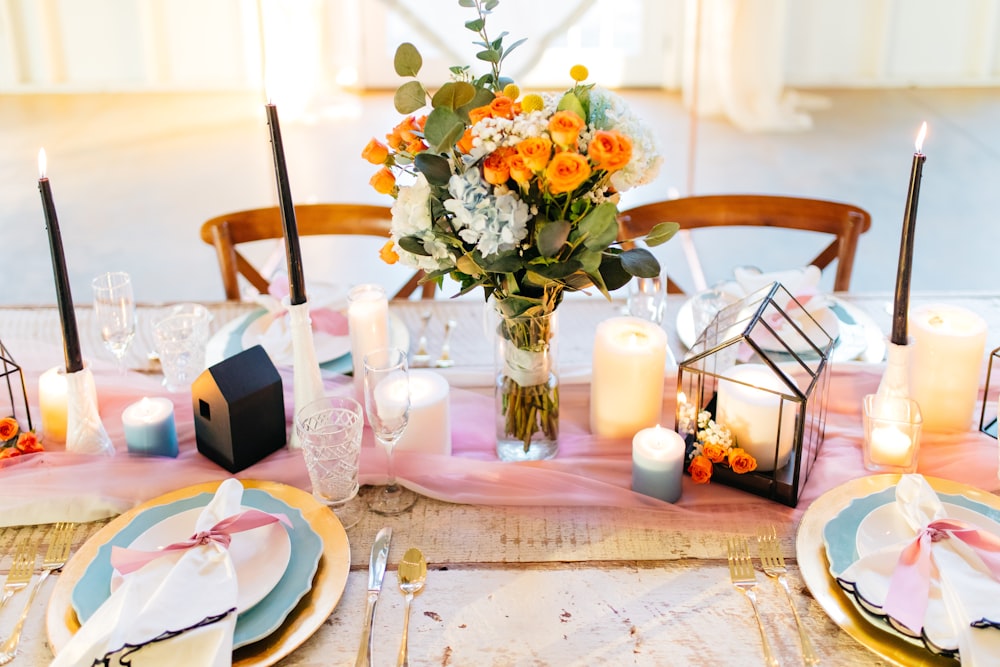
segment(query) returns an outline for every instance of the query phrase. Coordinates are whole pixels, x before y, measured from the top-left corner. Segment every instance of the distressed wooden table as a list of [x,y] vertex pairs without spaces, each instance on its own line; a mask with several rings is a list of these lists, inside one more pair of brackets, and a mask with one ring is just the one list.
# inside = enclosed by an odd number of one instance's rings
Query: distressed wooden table
[[[763,664],[759,640],[748,603],[730,584],[723,541],[731,534],[753,535],[757,528],[773,523],[778,530],[796,605],[825,665],[887,665],[836,626],[806,590],[795,561],[795,525],[787,520],[788,508],[776,505],[762,512],[721,506],[716,513],[667,514],[656,510],[573,507],[495,507],[451,504],[423,497],[409,514],[387,518],[369,514],[348,532],[353,566],[341,601],[319,632],[279,664],[283,666],[348,665],[354,662],[360,633],[370,546],[379,527],[394,527],[389,566],[375,622],[375,665],[394,662],[403,620],[403,599],[396,586],[395,567],[406,548],[420,546],[430,563],[427,587],[414,600],[410,631],[410,662],[415,665],[595,665]],[[482,307],[476,301],[393,303],[393,311],[416,337],[422,312],[430,307],[435,316],[427,333],[432,354],[439,350],[444,320],[459,322],[451,345],[459,367],[490,368],[490,339],[485,333]],[[587,362],[594,324],[620,311],[621,305],[596,300],[566,301],[562,317],[574,324],[561,330],[563,368]],[[772,582],[758,574],[762,615],[781,665],[801,664],[799,645],[788,604]],[[54,308],[7,308],[0,310],[0,337],[32,335],[58,344],[58,318]],[[18,664],[38,665],[51,659],[44,628],[46,597],[44,590],[30,611]],[[970,295],[915,295],[914,303],[945,300],[972,308],[986,317],[990,326],[989,351],[1000,342],[1000,296]],[[0,573],[6,574],[13,540],[27,538],[43,549],[46,525],[0,530]],[[142,308],[139,335],[129,354],[130,367],[151,371],[144,353],[151,348],[148,326],[150,308]],[[888,295],[844,295],[888,330]],[[243,304],[213,304],[214,328],[254,307]],[[0,634],[6,634],[27,597],[22,591],[0,613]],[[100,344],[85,307],[78,314],[85,350],[95,351]],[[76,549],[106,521],[79,525],[75,535]],[[680,301],[675,299],[667,316],[668,330]],[[671,338],[676,354],[683,349]]]

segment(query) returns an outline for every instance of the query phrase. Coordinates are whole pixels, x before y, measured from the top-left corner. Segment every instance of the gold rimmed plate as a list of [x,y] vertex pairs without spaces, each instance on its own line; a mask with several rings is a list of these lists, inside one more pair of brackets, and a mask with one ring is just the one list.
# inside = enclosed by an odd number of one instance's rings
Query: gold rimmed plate
[[[272,482],[241,480],[245,488],[259,490],[300,511],[304,520],[322,542],[322,550],[311,588],[295,605],[276,629],[260,640],[237,649],[233,655],[233,664],[241,666],[271,665],[292,652],[318,629],[335,608],[343,592],[350,567],[350,550],[345,530],[336,516],[306,492],[291,486]],[[81,626],[72,602],[74,590],[105,544],[113,539],[144,511],[204,494],[213,494],[222,481],[216,481],[184,488],[148,501],[121,515],[100,530],[85,543],[67,565],[54,590],[47,611],[46,626],[50,644],[56,654]]]
[[[796,555],[801,574],[811,594],[833,621],[853,638],[884,659],[895,665],[906,666],[955,666],[956,660],[935,655],[922,646],[908,641],[859,610],[831,575],[825,539],[826,526],[856,500],[877,494],[896,485],[901,477],[897,474],[882,474],[863,477],[849,481],[825,493],[812,503],[803,516],[796,536]],[[924,477],[937,493],[960,496],[1000,511],[1000,497],[966,484],[932,477]],[[849,550],[854,551],[855,535],[850,535]]]

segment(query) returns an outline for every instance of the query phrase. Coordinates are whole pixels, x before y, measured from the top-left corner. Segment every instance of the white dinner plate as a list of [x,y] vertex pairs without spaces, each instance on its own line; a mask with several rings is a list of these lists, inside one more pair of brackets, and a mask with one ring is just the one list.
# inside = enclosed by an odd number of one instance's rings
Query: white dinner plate
[[[293,365],[294,358],[287,312],[275,318],[265,313],[249,322],[242,334],[242,349],[248,349],[258,344],[262,346],[275,365]],[[333,335],[324,331],[313,329],[313,339],[317,360],[321,364],[335,360],[350,352],[350,337]]]
[[[876,508],[867,514],[858,526],[856,538],[856,548],[859,559],[888,546],[913,539],[915,534],[897,508],[897,503],[893,501]],[[979,511],[960,505],[943,502],[942,506],[948,518],[963,521],[1000,537],[1000,525]]]
[[[837,317],[839,329],[830,358],[833,362],[858,361],[877,362],[884,359],[886,351],[884,336],[876,322],[861,309],[832,295],[827,295],[830,305],[830,309]],[[699,333],[695,329],[693,310],[694,297],[690,297],[681,305],[676,318],[676,329],[679,341],[689,350],[695,343]]]
[[[878,492],[853,499],[823,527],[823,541],[829,566],[829,572],[835,580],[849,567],[860,558],[858,547],[859,539],[864,539],[867,548],[889,546],[885,515],[877,514],[867,528],[868,534],[867,538],[858,538],[864,521],[877,511],[888,513],[887,506],[894,512],[896,488],[892,485]],[[971,517],[978,514],[977,525],[985,521],[995,524],[1000,518],[1000,511],[961,495],[937,493],[943,505],[956,512],[954,518]],[[852,595],[842,591],[843,595],[867,623],[907,643],[935,654],[932,645],[899,632],[883,618],[873,615]],[[962,517],[957,514],[962,511]]]
[[[274,587],[282,577],[288,565],[291,551],[291,542],[285,526],[280,523],[276,523],[233,534],[228,550],[235,570],[238,584],[237,609],[239,614],[249,610],[264,598]],[[193,534],[195,525],[204,508],[193,508],[167,517],[151,526],[128,545],[129,550],[154,551],[171,544],[185,540]],[[116,570],[112,577],[110,589],[113,593],[123,580],[123,576]],[[177,560],[185,553],[179,550],[161,557]],[[252,509],[243,505],[242,510]]]

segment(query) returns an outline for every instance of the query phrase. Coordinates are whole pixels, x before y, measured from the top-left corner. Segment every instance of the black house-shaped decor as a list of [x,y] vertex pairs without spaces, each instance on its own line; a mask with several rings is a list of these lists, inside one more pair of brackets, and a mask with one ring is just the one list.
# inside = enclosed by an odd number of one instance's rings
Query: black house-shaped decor
[[206,369],[192,384],[192,399],[198,451],[231,473],[236,473],[252,465],[284,446],[286,442],[286,431],[282,380],[265,350],[258,344]]

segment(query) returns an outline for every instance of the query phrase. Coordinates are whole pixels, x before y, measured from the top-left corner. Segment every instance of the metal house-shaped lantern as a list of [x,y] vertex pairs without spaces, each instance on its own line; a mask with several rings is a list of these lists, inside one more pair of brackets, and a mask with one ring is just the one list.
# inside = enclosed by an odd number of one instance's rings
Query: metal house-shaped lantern
[[795,507],[824,439],[829,382],[829,358],[835,342],[806,309],[780,283],[775,283],[721,310],[692,347],[690,356],[679,365],[676,429],[687,443],[687,462],[705,451],[697,441],[697,415],[706,411],[717,424],[730,430],[736,447],[755,458],[756,469],[746,472],[736,472],[741,466],[731,467],[728,459],[719,460],[718,450],[709,453],[715,456],[710,479]]
[[980,431],[994,438],[998,438],[998,424],[997,400],[989,401],[993,383],[997,379],[993,377],[994,369],[1000,362],[1000,348],[996,348],[990,354],[985,384],[985,388],[983,392],[982,403],[979,427]]
[[2,386],[6,394],[6,400],[0,400],[0,417],[12,417],[17,420],[21,430],[27,431],[35,429],[31,417],[24,378],[22,369],[15,361],[1,341],[0,342],[0,377],[6,381]]

